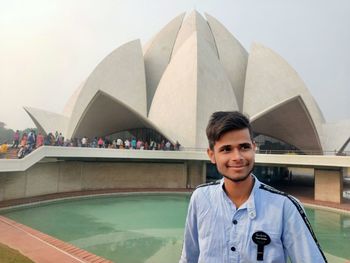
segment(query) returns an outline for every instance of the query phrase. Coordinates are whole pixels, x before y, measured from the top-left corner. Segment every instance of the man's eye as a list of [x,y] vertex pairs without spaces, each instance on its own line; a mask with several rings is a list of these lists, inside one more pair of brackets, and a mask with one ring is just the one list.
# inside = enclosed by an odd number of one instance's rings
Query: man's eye
[[243,144],[245,145],[241,145],[241,149],[243,150],[247,150],[251,149],[251,145],[247,144]]
[[220,150],[223,152],[228,152],[232,149],[229,147],[225,147]]

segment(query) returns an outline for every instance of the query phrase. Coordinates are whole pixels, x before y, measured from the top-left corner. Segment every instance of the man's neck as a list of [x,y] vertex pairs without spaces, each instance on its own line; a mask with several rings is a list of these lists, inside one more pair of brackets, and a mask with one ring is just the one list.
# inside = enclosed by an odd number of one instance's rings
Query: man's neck
[[238,182],[234,182],[226,178],[224,178],[224,188],[227,195],[230,199],[235,205],[237,209],[249,198],[251,192],[254,185],[254,178],[253,176],[249,176],[246,180]]

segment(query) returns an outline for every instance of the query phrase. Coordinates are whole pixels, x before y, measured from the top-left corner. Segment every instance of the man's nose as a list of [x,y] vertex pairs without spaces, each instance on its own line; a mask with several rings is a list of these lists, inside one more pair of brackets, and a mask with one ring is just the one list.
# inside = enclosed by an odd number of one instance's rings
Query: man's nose
[[242,160],[243,158],[241,153],[239,149],[237,148],[236,148],[232,151],[231,155],[231,159],[234,160]]

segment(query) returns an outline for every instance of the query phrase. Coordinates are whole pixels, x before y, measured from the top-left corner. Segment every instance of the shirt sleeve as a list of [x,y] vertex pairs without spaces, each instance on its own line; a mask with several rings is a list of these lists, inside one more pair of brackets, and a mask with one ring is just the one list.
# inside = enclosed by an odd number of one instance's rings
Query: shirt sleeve
[[189,204],[185,227],[184,239],[182,253],[179,263],[197,263],[198,261],[199,253],[198,232],[196,200],[198,198],[197,191],[195,191],[192,196]]
[[314,263],[318,263],[327,262],[327,261],[319,245],[310,223],[306,216],[303,208],[296,199],[295,200],[292,196],[289,200],[287,199],[284,205],[284,219],[282,239],[284,247],[286,250],[288,255],[293,263],[302,262]]

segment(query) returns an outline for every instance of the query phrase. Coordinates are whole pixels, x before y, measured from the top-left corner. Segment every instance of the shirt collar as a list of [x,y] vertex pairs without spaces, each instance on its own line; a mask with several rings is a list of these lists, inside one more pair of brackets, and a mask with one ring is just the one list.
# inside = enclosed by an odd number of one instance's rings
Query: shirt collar
[[[242,206],[247,208],[248,216],[250,219],[254,219],[256,217],[255,198],[256,193],[258,188],[261,183],[260,182],[254,175],[252,175],[254,179],[254,185],[251,192],[249,197],[245,203]],[[222,178],[220,182],[220,188],[222,192],[227,198],[228,201],[229,199],[224,190],[224,178]],[[231,203],[231,200],[230,201]]]

